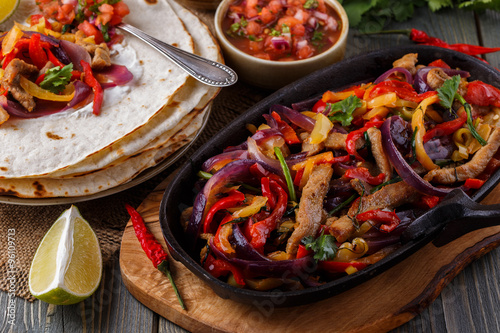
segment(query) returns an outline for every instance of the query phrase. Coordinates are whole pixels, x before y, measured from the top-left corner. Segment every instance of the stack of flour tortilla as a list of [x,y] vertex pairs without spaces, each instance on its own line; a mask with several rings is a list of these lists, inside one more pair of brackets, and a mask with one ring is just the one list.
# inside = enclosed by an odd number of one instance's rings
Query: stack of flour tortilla
[[[71,111],[33,119],[10,119],[0,127],[0,195],[9,195],[26,198],[77,197],[92,195],[111,189],[131,181],[145,170],[156,166],[192,140],[201,128],[213,99],[218,94],[218,88],[206,86],[192,78],[162,55],[131,35],[124,33],[124,42],[114,49],[112,61],[130,66],[135,79],[125,86],[110,89],[123,89],[114,95],[105,90],[103,109],[98,117],[91,112]],[[208,29],[196,16],[172,0],[124,0],[130,9],[126,22],[163,41],[211,60],[222,62],[219,49]],[[19,9],[10,21],[0,26],[0,30],[9,30],[14,21],[38,11],[34,0],[22,0]]]

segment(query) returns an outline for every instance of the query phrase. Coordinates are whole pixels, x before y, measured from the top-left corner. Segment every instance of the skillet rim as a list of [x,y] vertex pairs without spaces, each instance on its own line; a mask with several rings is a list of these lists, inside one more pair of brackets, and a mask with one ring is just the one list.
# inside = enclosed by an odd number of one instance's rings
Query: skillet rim
[[[189,189],[193,189],[197,168],[209,157],[219,152],[228,145],[227,137],[232,144],[240,144],[242,140],[237,141],[238,132],[246,124],[260,120],[271,104],[282,104],[286,105],[322,94],[326,89],[337,89],[360,82],[355,79],[346,84],[324,83],[325,79],[336,74],[345,72],[354,65],[360,66],[352,73],[354,77],[365,75],[364,80],[373,79],[387,70],[387,64],[381,65],[389,56],[393,61],[408,53],[417,53],[428,61],[441,58],[453,66],[469,71],[473,79],[480,79],[500,88],[500,72],[477,59],[451,50],[430,46],[410,46],[384,49],[353,57],[313,73],[280,89],[256,104],[228,124],[217,134],[200,147],[181,168],[165,190],[160,207],[160,223],[162,232],[170,252],[174,258],[185,266],[212,289],[220,297],[243,303],[257,305],[270,301],[274,307],[286,307],[303,305],[329,298],[372,278],[400,262],[434,239],[437,231],[423,238],[409,242],[382,260],[358,272],[326,283],[320,286],[294,291],[265,292],[236,288],[213,277],[205,271],[180,243],[185,242],[179,221],[180,211],[189,205],[180,200],[179,191],[189,192],[185,183],[193,184]],[[479,203],[500,181],[500,169],[470,198]],[[365,68],[371,64],[375,63],[375,68]],[[169,207],[178,207],[178,209],[166,209]],[[363,74],[358,72],[364,68]]]

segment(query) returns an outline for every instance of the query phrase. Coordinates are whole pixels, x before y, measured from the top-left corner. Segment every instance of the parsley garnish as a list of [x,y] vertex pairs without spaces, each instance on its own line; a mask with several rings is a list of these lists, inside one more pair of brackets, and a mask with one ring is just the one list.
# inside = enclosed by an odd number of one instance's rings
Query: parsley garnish
[[305,4],[304,3],[303,8],[308,9],[313,9],[318,7],[318,1],[316,0],[307,0]]
[[281,32],[272,28],[270,33],[268,34],[271,36],[272,36],[276,37],[281,36]]
[[471,106],[465,100],[458,92],[459,83],[461,79],[459,75],[455,75],[450,79],[446,80],[443,84],[441,88],[437,89],[440,100],[440,104],[445,108],[449,109],[450,111],[454,100],[457,99],[463,105],[465,110],[467,114],[467,124],[470,131],[474,138],[483,146],[487,144],[487,143],[479,134],[473,124],[472,116],[471,111]]
[[318,261],[323,261],[332,260],[335,258],[338,248],[335,242],[335,238],[328,234],[321,234],[318,238],[314,239],[311,235],[302,239],[302,242],[305,246],[307,250],[311,250],[315,252],[313,258]]
[[340,121],[342,124],[342,126],[349,126],[353,119],[353,113],[355,109],[362,106],[361,100],[355,95],[352,95],[347,98],[334,104],[330,104],[329,111],[330,109],[329,116],[330,121]]
[[315,31],[311,40],[312,41],[321,41],[323,38],[323,33],[318,31]]
[[72,62],[61,69],[59,66],[52,68],[47,71],[43,80],[40,84],[41,88],[48,90],[56,94],[62,92],[70,81],[72,74],[73,66]]
[[282,24],[282,33],[290,33],[290,26],[289,28],[286,24]]

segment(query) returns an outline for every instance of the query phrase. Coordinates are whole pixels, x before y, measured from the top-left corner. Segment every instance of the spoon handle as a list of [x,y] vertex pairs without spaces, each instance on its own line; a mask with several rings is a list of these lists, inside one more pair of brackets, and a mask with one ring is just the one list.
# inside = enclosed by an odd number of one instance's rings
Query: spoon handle
[[237,80],[237,75],[232,69],[225,65],[196,55],[175,47],[159,40],[149,35],[137,28],[123,22],[115,26],[129,33],[145,42],[164,55],[184,70],[190,75],[199,81],[210,86],[223,87],[233,85]]

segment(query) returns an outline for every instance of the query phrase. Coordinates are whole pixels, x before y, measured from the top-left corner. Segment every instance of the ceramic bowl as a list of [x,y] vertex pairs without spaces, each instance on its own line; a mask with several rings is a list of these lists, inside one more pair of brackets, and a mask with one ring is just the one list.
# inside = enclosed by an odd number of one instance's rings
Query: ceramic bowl
[[230,5],[235,0],[223,0],[217,8],[214,21],[216,35],[227,63],[231,67],[237,72],[239,78],[251,84],[262,88],[271,89],[277,89],[306,75],[320,69],[337,62],[343,59],[345,53],[349,24],[347,15],[341,4],[335,0],[325,0],[325,3],[334,9],[338,14],[342,23],[340,24],[341,32],[338,40],[334,45],[324,52],[320,54],[307,59],[286,62],[266,60],[254,57],[240,50],[231,43],[226,37],[222,27],[222,21]]
[[[266,292],[237,288],[211,276],[199,263],[199,249],[190,249],[180,222],[181,211],[192,205],[196,194],[195,187],[198,178],[197,173],[206,159],[222,152],[227,146],[238,145],[248,137],[248,131],[244,130],[247,124],[257,125],[263,122],[262,115],[269,112],[269,106],[276,104],[287,105],[312,98],[318,98],[326,90],[339,90],[358,82],[372,81],[391,67],[393,61],[408,53],[418,53],[419,63],[428,63],[436,59],[442,59],[453,67],[457,67],[470,72],[471,78],[481,80],[500,88],[500,72],[478,60],[460,53],[446,49],[428,46],[410,46],[377,51],[345,60],[309,75],[281,89],[258,103],[228,125],[197,150],[181,168],[165,191],[160,208],[160,222],[162,231],[172,257],[181,262],[204,283],[208,285],[220,297],[248,304],[263,302],[278,307],[302,305],[326,299],[356,286],[392,267],[428,243],[434,240],[442,229],[442,225],[433,226],[432,230],[424,236],[407,242],[401,248],[382,260],[358,272],[326,283],[322,285],[301,290],[278,292]],[[497,171],[471,198],[478,203],[500,180],[500,171]],[[439,214],[444,217],[442,212],[434,209],[425,214]],[[453,234],[453,229],[449,228],[443,232],[444,236]]]

